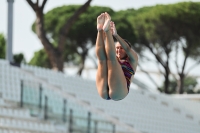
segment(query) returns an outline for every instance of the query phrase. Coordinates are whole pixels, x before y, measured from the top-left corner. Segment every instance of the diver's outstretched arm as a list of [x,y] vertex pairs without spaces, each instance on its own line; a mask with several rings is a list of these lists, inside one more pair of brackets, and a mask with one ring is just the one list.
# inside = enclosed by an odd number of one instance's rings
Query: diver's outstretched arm
[[135,64],[133,65],[134,67],[135,72],[136,70],[136,69],[138,62],[138,56],[136,52],[128,45],[126,41],[123,40],[125,39],[123,39],[118,35],[115,25],[115,23],[111,21],[110,24],[113,36],[114,36],[121,45],[122,47],[125,51],[128,56],[131,63],[131,64]]

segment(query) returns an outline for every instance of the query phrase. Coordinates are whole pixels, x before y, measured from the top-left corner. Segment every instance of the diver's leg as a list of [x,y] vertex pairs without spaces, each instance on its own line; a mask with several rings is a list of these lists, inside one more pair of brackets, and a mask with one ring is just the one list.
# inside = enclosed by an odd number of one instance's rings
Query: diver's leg
[[114,45],[114,41],[110,30],[110,22],[111,18],[110,18],[109,14],[105,13],[105,22],[103,28],[104,31],[106,36],[105,47],[106,54],[107,58],[108,76],[109,95],[113,100],[120,100],[124,98],[128,93],[127,85],[125,77],[122,69],[121,66],[118,61],[116,57],[116,50]]
[[103,99],[107,99],[109,94],[108,93],[108,81],[107,74],[108,76],[107,71],[107,60],[105,50],[104,39],[103,39],[104,37],[102,27],[103,29],[104,19],[104,14],[100,14],[102,15],[98,16],[97,21],[97,30],[98,30],[96,42],[96,53],[98,60],[98,65],[96,77],[96,82],[97,90],[99,94]]

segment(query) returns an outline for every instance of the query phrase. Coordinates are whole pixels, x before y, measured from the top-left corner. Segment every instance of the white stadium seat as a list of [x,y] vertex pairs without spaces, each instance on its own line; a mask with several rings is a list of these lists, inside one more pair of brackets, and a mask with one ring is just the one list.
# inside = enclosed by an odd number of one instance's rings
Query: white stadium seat
[[[58,90],[65,94],[70,94],[72,97],[67,98],[67,117],[69,117],[69,110],[73,108],[73,115],[77,117],[75,123],[81,127],[86,127],[87,121],[77,118],[83,118],[87,119],[87,112],[92,112],[91,118],[103,122],[98,125],[103,129],[112,130],[112,125],[111,123],[116,124],[116,132],[127,133],[132,132],[132,129],[144,133],[200,133],[200,110],[200,103],[195,103],[191,101],[178,100],[166,95],[157,93],[157,94],[143,90],[138,90],[130,89],[129,93],[125,99],[118,101],[111,101],[103,100],[97,93],[95,81],[84,79],[80,77],[67,76],[63,73],[50,70],[38,67],[21,64],[21,68],[14,67],[10,65],[4,60],[0,60],[0,81],[0,92],[4,100],[13,101],[20,103],[20,88],[21,80],[24,80],[24,104],[27,105],[29,104],[38,107],[39,101],[39,81],[41,81],[43,90],[42,93],[42,107],[45,107],[45,96],[48,96],[48,108],[52,116],[57,114],[62,119],[62,115],[63,99],[62,94],[58,93]],[[26,127],[31,130],[35,129],[49,131],[49,129],[54,129],[52,125],[39,124],[29,121],[25,126],[22,121],[10,123],[10,119],[0,120],[1,121],[6,122],[12,125],[17,125],[21,127]],[[14,116],[12,108],[5,111],[8,112],[5,116]],[[7,108],[0,108],[0,116],[3,111]],[[88,103],[88,106],[79,103],[77,102],[83,102]],[[53,92],[49,87],[57,89]],[[31,116],[25,113],[27,118]],[[117,126],[117,124],[121,124],[122,126]],[[113,123],[112,118],[116,121]],[[94,112],[98,110],[98,113]],[[108,118],[104,116],[110,116]],[[107,121],[110,124],[106,124]]]

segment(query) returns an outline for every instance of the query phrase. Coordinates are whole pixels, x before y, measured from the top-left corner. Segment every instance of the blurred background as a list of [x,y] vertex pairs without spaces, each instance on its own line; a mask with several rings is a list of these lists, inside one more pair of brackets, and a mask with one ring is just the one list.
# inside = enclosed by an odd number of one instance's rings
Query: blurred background
[[[83,0],[67,1],[61,0],[57,1],[49,0],[1,0],[0,5],[0,97],[0,132],[42,132],[101,133],[127,133],[131,132],[136,133],[200,133],[200,127],[200,33],[200,0],[185,1],[181,0],[156,0],[148,1],[142,0],[138,1],[132,0],[117,1],[111,0],[107,1],[103,0]],[[116,25],[117,31],[120,36],[130,41],[134,50],[138,53],[139,59],[139,63],[135,76],[132,80],[130,93],[125,99],[117,102],[113,101],[107,101],[100,98],[97,93],[95,83],[96,72],[98,63],[95,51],[95,44],[97,32],[96,27],[96,17],[103,12],[108,12],[111,16]]]

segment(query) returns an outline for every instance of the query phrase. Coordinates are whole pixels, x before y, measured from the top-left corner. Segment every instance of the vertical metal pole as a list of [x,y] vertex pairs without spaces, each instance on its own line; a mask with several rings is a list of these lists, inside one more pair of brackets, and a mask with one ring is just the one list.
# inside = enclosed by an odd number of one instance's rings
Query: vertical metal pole
[[10,61],[8,62],[13,62],[12,46],[13,34],[13,6],[14,0],[7,0],[8,4],[8,20],[7,24],[8,22],[7,28],[8,32],[7,30],[7,40],[6,55],[6,60]]
[[113,123],[113,132],[111,133],[115,133],[115,125]]
[[42,109],[42,85],[40,83],[39,88],[39,109]]
[[45,101],[44,114],[44,119],[47,120],[48,118],[48,98],[49,97],[45,96]]
[[63,101],[63,122],[66,122],[66,109],[67,111],[66,106],[67,100],[65,98]]
[[94,123],[94,133],[97,133],[97,126],[98,122],[96,120]]
[[90,133],[90,130],[91,126],[90,128],[91,124],[91,114],[92,113],[88,112],[88,120],[87,133]]
[[24,89],[23,80],[21,80],[21,90],[20,94],[21,92],[20,97],[20,107],[23,107],[23,91]]
[[73,111],[74,110],[70,109],[70,113],[69,122],[69,133],[72,133],[73,131]]

